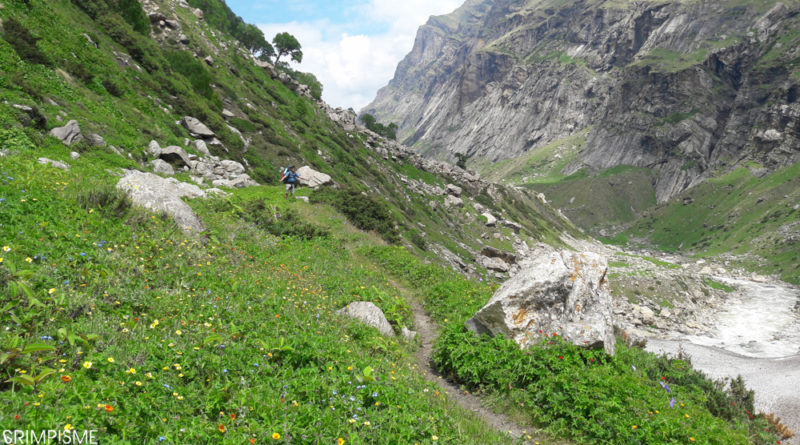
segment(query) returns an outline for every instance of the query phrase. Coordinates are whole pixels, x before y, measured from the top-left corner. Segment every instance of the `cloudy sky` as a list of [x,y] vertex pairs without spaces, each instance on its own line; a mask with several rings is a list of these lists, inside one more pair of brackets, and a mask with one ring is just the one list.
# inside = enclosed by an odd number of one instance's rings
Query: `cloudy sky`
[[399,61],[412,49],[417,28],[426,22],[429,16],[450,13],[462,4],[462,0],[227,0],[228,6],[248,23],[259,25],[270,42],[276,33],[285,31],[295,35],[302,46],[304,56],[301,64],[293,64],[296,69],[314,73],[323,84],[323,99],[333,106],[352,107],[357,111],[373,99],[378,89],[387,84],[392,77]]

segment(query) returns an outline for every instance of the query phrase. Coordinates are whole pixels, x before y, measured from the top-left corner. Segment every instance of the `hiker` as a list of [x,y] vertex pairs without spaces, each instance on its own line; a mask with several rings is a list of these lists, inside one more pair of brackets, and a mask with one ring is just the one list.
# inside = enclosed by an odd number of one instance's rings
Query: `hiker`
[[297,174],[295,166],[290,166],[287,170],[283,175],[282,182],[286,185],[284,198],[287,199],[290,195],[293,197],[297,181],[302,178]]

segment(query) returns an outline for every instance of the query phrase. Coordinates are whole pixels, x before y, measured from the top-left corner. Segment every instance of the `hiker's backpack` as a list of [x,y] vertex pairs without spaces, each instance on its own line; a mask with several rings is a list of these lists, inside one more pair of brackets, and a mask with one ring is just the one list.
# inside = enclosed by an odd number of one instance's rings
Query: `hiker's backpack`
[[288,167],[284,169],[281,178],[281,182],[284,183],[286,182],[288,175],[289,171]]

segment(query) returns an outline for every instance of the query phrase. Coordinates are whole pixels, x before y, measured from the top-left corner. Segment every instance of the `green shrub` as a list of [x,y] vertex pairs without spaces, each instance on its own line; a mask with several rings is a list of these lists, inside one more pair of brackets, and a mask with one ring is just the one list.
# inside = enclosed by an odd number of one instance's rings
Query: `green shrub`
[[19,129],[11,127],[13,128],[5,129],[0,128],[0,145],[3,149],[20,150],[35,150],[35,145],[29,138],[26,133]]
[[125,48],[132,58],[140,64],[146,70],[151,73],[161,69],[163,59],[161,56],[161,52],[157,45],[148,37],[143,36],[135,32],[127,22],[119,15],[115,13],[107,13],[97,18],[97,22],[102,26],[113,40]]
[[38,49],[37,42],[41,39],[32,35],[22,24],[12,17],[3,22],[3,32],[2,37],[12,46],[19,57],[23,60],[30,63],[50,66],[53,64],[46,55]]
[[255,199],[245,202],[241,207],[239,212],[242,217],[268,232],[277,236],[289,236],[307,240],[329,236],[328,231],[303,221],[295,210],[287,207],[269,206],[263,199]]
[[107,216],[120,218],[125,215],[132,205],[130,198],[122,191],[118,189],[112,184],[103,182],[89,181],[79,187],[75,197],[79,205],[86,210],[98,210]]
[[181,74],[189,81],[194,91],[206,98],[211,99],[216,95],[211,85],[214,81],[203,64],[199,61],[191,54],[185,51],[175,51],[166,51],[165,57],[173,71]]
[[364,194],[358,190],[350,189],[341,190],[328,188],[314,190],[309,199],[315,203],[328,203],[345,215],[352,224],[362,230],[371,230],[377,232],[389,243],[397,243],[400,239],[399,233],[396,227],[388,206],[385,202]]
[[441,336],[435,348],[433,361],[440,371],[470,388],[488,391],[519,407],[535,424],[544,425],[554,434],[570,437],[581,443],[686,443],[697,440],[713,444],[746,443],[754,439],[759,444],[775,439],[760,436],[764,422],[748,418],[752,410],[752,393],[743,388],[741,381],[733,384],[731,394],[723,391],[724,384],[711,381],[703,374],[692,369],[687,361],[656,356],[618,343],[616,356],[608,356],[602,350],[581,348],[570,344],[557,336],[544,333],[527,348],[522,351],[515,342],[502,336],[493,337],[477,336],[467,331],[461,323],[452,323]]
[[112,79],[105,79],[100,83],[108,93],[115,97],[120,97],[124,94],[124,90],[122,88],[117,82]]
[[118,11],[125,20],[137,32],[144,35],[148,35],[150,30],[150,22],[141,5],[139,0],[117,0]]

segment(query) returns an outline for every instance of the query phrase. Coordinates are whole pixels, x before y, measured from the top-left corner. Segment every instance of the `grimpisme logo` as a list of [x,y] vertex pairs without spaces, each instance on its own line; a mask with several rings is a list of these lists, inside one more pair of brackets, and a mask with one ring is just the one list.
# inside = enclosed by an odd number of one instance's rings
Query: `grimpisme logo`
[[97,435],[97,430],[84,430],[80,431],[72,429],[70,430],[3,430],[2,435],[2,444],[26,445],[29,444],[72,444],[70,445],[98,444]]

